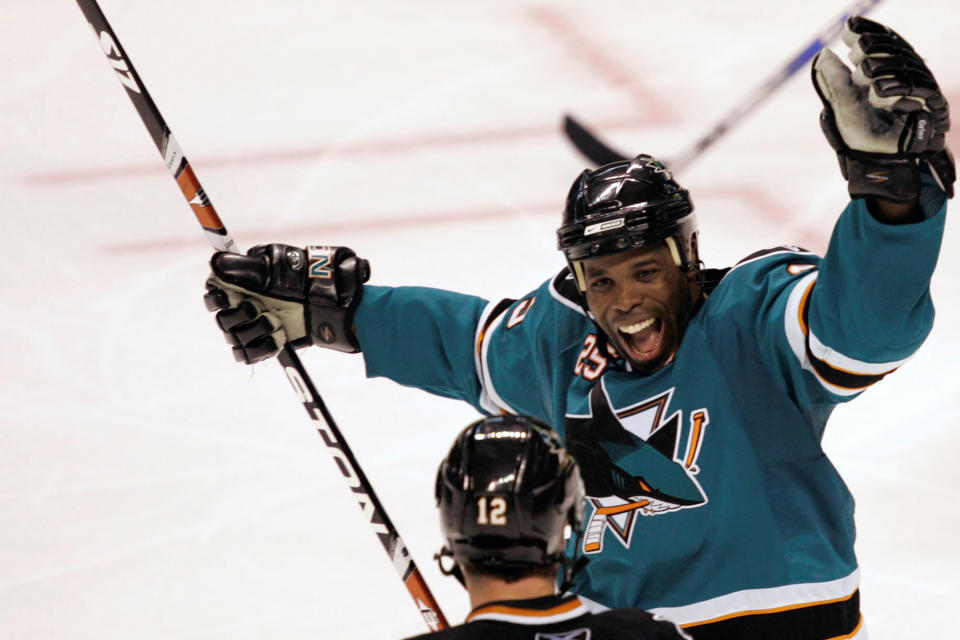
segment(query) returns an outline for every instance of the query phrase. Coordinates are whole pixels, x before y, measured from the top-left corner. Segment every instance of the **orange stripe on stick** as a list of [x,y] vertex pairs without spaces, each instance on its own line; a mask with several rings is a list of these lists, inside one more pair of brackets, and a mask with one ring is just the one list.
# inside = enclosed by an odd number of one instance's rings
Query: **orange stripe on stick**
[[225,233],[225,228],[214,208],[202,191],[201,186],[190,165],[186,164],[184,169],[176,179],[177,183],[201,225],[208,230]]

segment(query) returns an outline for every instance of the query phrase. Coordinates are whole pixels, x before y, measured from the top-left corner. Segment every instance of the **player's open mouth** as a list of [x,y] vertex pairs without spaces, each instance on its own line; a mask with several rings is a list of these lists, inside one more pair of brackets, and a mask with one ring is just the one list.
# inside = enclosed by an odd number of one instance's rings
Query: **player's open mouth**
[[644,362],[658,357],[660,352],[663,339],[663,321],[658,318],[650,318],[628,325],[622,325],[618,327],[620,340],[627,349],[630,358],[639,362]]

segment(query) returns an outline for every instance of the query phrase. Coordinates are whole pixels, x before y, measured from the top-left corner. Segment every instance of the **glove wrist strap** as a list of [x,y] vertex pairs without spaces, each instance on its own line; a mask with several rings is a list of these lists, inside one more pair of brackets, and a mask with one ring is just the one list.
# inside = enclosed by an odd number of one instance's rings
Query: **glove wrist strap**
[[881,154],[860,153],[850,150],[838,151],[838,158],[843,177],[847,180],[849,193],[852,198],[876,198],[901,203],[915,202],[919,198],[921,182],[919,165],[914,157],[892,156]]
[[361,351],[352,323],[353,308],[331,306],[315,303],[312,298],[306,309],[306,319],[308,323],[309,338],[313,345],[321,346],[348,353],[356,353]]

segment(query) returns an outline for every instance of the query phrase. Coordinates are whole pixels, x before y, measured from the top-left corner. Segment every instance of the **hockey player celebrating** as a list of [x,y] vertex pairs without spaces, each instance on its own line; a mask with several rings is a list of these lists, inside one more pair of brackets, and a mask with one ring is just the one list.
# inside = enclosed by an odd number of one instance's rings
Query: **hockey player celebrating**
[[695,638],[747,637],[809,639],[862,636],[852,497],[820,446],[827,419],[836,404],[850,400],[900,366],[919,348],[932,326],[934,311],[928,292],[956,175],[943,135],[949,128],[948,106],[926,64],[900,36],[874,21],[851,17],[842,39],[851,49],[854,72],[827,50],[813,61],[813,84],[823,103],[821,126],[840,163],[852,200],[840,216],[824,258],[792,246],[756,252],[725,271],[703,268],[699,261],[697,228],[689,195],[657,160],[645,155],[582,173],[570,190],[557,240],[569,266],[526,297],[493,303],[461,294],[420,288],[365,286],[370,267],[346,247],[259,246],[244,256],[216,253],[206,299],[240,361],[251,362],[274,356],[285,341],[363,352],[368,374],[467,401],[483,412],[533,415],[556,428],[580,465],[586,487],[587,526],[576,550],[592,560],[575,578],[573,589],[593,609],[632,606],[650,610],[679,623]]
[[[564,449],[559,435],[528,417],[507,415],[476,421],[461,432],[437,472],[436,495],[445,546],[438,556],[443,572],[457,577],[467,589],[472,609],[464,625],[417,638],[528,640],[535,638],[566,638],[572,640],[641,640],[689,638],[674,626],[636,608],[618,609],[594,615],[575,595],[558,595],[556,579],[562,566],[564,576],[571,575],[574,562],[563,555],[567,537],[579,535],[583,524],[584,488],[576,463]],[[452,559],[453,566],[444,566],[443,559]]]

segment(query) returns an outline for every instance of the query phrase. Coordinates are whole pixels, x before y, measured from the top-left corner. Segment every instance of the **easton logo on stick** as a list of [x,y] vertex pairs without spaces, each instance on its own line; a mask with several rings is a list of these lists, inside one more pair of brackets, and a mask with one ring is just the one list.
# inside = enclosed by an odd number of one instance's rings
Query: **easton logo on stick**
[[130,90],[139,94],[141,92],[135,79],[129,68],[128,63],[121,56],[119,47],[111,35],[106,31],[100,31],[99,36],[100,44],[111,65],[115,70],[122,84]]
[[354,464],[343,451],[342,446],[331,429],[314,398],[296,368],[285,365],[284,369],[289,381],[306,409],[317,426],[317,430],[350,488],[353,492],[360,507],[375,533],[379,535],[389,535],[390,531],[384,523],[364,485],[355,469]]

